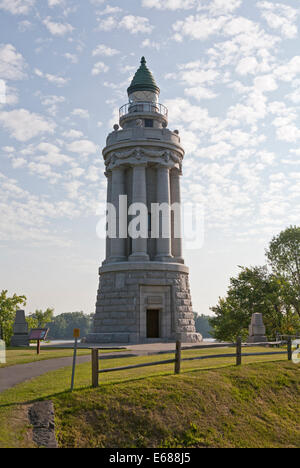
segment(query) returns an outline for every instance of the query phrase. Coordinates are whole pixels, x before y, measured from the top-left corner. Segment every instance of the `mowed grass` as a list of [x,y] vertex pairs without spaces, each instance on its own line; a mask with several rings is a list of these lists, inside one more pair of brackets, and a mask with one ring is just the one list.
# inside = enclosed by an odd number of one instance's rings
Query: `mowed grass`
[[[19,364],[24,364],[39,361],[50,359],[60,358],[73,356],[73,348],[67,349],[42,347],[39,356],[36,351],[36,347],[31,347],[29,348],[8,348],[6,351],[6,364],[0,364],[0,368],[11,366]],[[87,355],[91,353],[91,351],[87,349],[80,349],[80,347],[77,351],[77,355],[80,356]],[[102,349],[101,353],[106,353],[122,351],[124,352],[124,350],[111,350],[103,351]]]
[[[234,366],[235,358],[222,358],[183,362],[181,375],[175,377],[173,364],[100,374],[99,379],[100,385],[99,389],[91,389],[91,363],[77,365],[74,393],[69,392],[71,369],[66,368],[51,372],[0,394],[0,447],[34,447],[30,437],[30,428],[25,416],[29,402],[50,398],[55,404],[57,436],[61,447],[275,447],[300,447],[299,406],[300,367],[288,362],[284,356],[269,356],[243,358],[244,365],[238,368]],[[167,359],[174,356],[170,355],[135,357],[120,359],[100,360],[100,368],[108,368]],[[229,353],[227,348],[218,350],[184,351],[183,357],[199,354]],[[256,347],[252,352],[262,350]]]

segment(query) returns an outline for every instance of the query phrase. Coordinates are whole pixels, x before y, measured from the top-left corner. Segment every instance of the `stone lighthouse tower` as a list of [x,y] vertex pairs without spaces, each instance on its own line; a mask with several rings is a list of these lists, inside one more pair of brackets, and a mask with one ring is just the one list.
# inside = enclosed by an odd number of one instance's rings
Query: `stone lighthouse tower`
[[[143,57],[140,65],[128,90],[129,102],[121,108],[119,125],[114,125],[114,131],[108,135],[103,154],[106,168],[108,205],[115,209],[115,229],[109,227],[106,244],[106,258],[99,270],[100,281],[97,299],[93,333],[88,335],[87,341],[95,343],[137,343],[175,340],[179,332],[183,342],[201,341],[202,337],[195,330],[189,283],[189,271],[182,257],[182,242],[180,230],[180,181],[184,151],[177,131],[173,132],[167,129],[168,121],[168,109],[158,102],[160,91]],[[130,236],[130,225],[136,226],[136,216],[143,214],[147,224],[140,222],[139,235]]]

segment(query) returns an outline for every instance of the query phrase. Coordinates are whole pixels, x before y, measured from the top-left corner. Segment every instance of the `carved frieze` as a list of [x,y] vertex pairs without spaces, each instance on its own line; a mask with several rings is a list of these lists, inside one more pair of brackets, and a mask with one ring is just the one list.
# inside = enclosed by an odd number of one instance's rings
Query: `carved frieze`
[[167,166],[171,168],[175,167],[181,170],[182,161],[182,157],[178,152],[167,149],[151,148],[152,149],[136,147],[129,150],[125,150],[115,151],[109,153],[105,160],[107,170],[111,170],[121,165],[125,164],[130,166],[142,163],[146,164],[149,163],[154,163]]

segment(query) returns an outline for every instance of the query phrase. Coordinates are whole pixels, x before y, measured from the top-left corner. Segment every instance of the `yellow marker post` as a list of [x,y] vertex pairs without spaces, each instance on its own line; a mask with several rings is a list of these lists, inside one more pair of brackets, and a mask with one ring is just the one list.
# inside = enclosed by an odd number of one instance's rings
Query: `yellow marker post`
[[74,329],[73,333],[73,337],[75,338],[74,346],[73,363],[72,370],[71,387],[71,391],[73,391],[74,385],[74,380],[76,363],[77,349],[78,338],[80,338],[80,329]]

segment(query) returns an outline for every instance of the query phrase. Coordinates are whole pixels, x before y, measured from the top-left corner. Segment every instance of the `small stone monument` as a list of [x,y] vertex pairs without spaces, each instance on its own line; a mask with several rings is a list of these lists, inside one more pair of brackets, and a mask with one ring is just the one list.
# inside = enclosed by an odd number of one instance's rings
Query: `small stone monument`
[[263,322],[263,318],[261,313],[254,313],[251,319],[251,323],[249,327],[249,337],[248,342],[251,343],[267,342],[267,338],[265,334],[266,330]]
[[28,324],[27,323],[25,317],[25,311],[23,310],[17,310],[14,324],[13,329],[14,334],[11,340],[11,346],[18,347],[29,346]]
[[5,364],[6,362],[6,358],[5,343],[1,338],[0,341],[0,364]]

